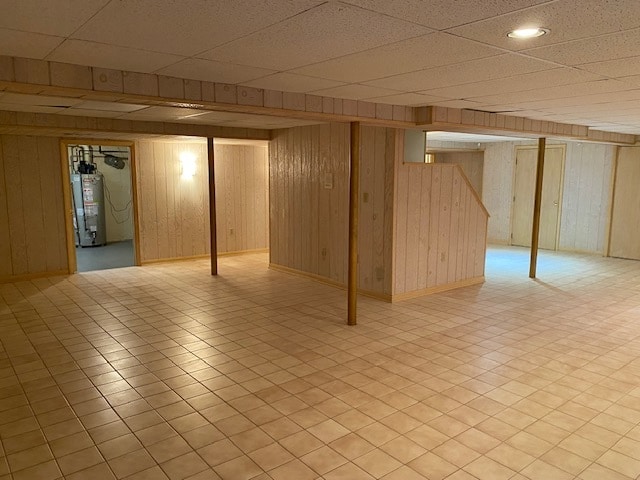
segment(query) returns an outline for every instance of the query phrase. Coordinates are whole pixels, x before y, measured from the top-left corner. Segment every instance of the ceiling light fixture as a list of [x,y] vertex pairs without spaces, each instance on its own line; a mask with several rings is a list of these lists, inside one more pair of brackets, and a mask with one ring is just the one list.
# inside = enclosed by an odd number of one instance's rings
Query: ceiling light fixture
[[539,37],[549,33],[549,30],[544,28],[538,27],[527,28],[518,29],[508,32],[507,36],[511,38],[521,39],[525,39]]

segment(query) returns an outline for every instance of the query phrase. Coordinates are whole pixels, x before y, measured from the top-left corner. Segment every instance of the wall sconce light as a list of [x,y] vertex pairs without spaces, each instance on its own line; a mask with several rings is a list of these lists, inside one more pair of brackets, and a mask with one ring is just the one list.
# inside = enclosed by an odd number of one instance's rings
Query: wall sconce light
[[181,177],[184,179],[190,179],[195,175],[196,171],[196,157],[193,153],[189,152],[183,152],[180,154],[181,172]]

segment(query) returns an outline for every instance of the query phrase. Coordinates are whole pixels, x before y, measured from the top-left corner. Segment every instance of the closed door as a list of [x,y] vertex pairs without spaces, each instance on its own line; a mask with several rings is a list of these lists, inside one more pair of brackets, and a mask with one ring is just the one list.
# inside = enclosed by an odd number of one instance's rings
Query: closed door
[[609,255],[616,257],[640,260],[640,223],[637,218],[640,211],[640,147],[619,147],[614,190],[614,199],[611,224]]
[[[512,217],[512,245],[525,246],[531,246],[537,159],[537,148],[518,148],[516,152],[516,165]],[[564,146],[550,146],[545,149],[545,155],[540,218],[539,248],[553,250],[557,249],[558,230],[561,198],[561,187],[564,162]]]

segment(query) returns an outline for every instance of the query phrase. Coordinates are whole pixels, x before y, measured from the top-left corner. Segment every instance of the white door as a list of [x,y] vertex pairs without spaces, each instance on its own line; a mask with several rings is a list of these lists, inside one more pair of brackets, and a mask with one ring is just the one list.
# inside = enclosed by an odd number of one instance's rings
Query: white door
[[[537,148],[524,148],[516,149],[516,162],[512,218],[512,245],[531,246],[531,242],[537,159]],[[557,249],[559,217],[560,213],[562,176],[564,164],[564,154],[565,150],[563,146],[548,146],[545,151],[542,198],[540,216],[539,248],[553,250]]]

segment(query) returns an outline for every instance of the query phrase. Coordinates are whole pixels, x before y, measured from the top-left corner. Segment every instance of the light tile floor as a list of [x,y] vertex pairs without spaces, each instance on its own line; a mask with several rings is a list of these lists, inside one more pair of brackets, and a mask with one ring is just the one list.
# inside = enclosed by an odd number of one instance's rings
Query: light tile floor
[[192,479],[358,480],[467,479],[599,480],[634,479],[640,475],[640,262],[581,255],[540,254],[539,281],[528,280],[527,251],[503,248],[490,250],[485,284],[392,305],[361,297],[358,327],[345,326],[345,292],[298,277],[267,270],[264,255],[221,258],[219,278],[210,278],[206,260],[104,271],[0,285],[0,479]]

